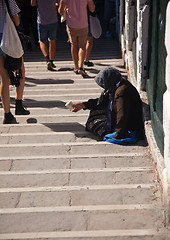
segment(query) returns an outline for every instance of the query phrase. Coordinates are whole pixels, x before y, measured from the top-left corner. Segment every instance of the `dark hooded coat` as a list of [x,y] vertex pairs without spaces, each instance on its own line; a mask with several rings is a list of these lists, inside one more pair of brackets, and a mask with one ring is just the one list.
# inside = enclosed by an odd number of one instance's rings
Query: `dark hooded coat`
[[83,102],[85,109],[94,110],[103,108],[104,109],[110,109],[110,116],[111,122],[110,129],[106,132],[111,133],[116,131],[116,135],[113,137],[120,139],[129,137],[128,131],[134,132],[135,130],[137,133],[137,137],[141,138],[143,135],[143,128],[144,130],[143,119],[142,102],[138,92],[136,88],[128,81],[123,79],[119,71],[112,67],[107,67],[102,70],[99,73],[95,78],[96,83],[104,89],[104,91],[99,98],[95,99],[90,99],[86,102]]

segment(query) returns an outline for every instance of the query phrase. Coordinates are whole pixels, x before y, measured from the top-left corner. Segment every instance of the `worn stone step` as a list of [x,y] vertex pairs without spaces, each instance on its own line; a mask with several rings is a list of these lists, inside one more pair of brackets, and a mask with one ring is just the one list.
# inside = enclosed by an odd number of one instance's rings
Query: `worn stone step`
[[103,141],[95,142],[91,141],[93,142],[86,142],[80,143],[76,142],[60,143],[41,143],[19,144],[0,144],[0,147],[1,157],[16,157],[19,155],[20,157],[25,156],[38,156],[59,155],[84,154],[88,153],[97,154],[109,153],[107,152],[112,153],[127,152],[136,153],[140,152],[140,153],[145,150],[144,146],[130,145],[125,148],[123,147],[125,146],[108,143]]
[[[56,83],[58,84],[53,84],[49,82],[48,85],[46,80],[40,84],[35,84],[33,80],[28,82],[24,89],[24,94],[26,90],[31,91],[41,91],[41,89],[44,90],[56,90],[58,91],[64,89],[65,89],[67,93],[67,91],[73,92],[71,91],[77,90],[77,92],[79,88],[82,89],[84,89],[86,92],[86,89],[93,88],[91,89],[95,88],[95,89],[97,88],[102,91],[102,87],[101,89],[93,80],[89,82],[83,82],[85,83],[80,82],[80,81],[75,84],[69,84],[69,82],[63,83],[63,81]],[[10,91],[12,95],[15,91],[15,86],[14,88],[11,84],[10,87]],[[27,82],[27,78],[26,76],[26,80]]]
[[[66,122],[84,122],[84,124],[87,120],[88,116],[86,113],[81,113],[83,114],[76,115],[68,110],[68,114],[48,114],[40,114],[32,115],[34,114],[28,115],[20,115],[16,116],[16,118],[20,125],[21,124],[26,124],[29,120],[35,122],[35,121],[39,123],[63,123],[63,121]],[[4,121],[3,120],[3,116],[0,116],[0,122]]]
[[95,137],[92,133],[85,131],[87,132],[79,132],[75,133],[65,132],[54,132],[34,133],[16,133],[12,134],[8,133],[4,134],[1,134],[0,143],[1,144],[13,144],[26,143],[24,144],[31,143],[52,143],[56,142],[60,143],[65,142],[80,142],[91,141],[95,141],[99,138]]
[[[122,68],[124,65],[123,60],[121,58],[117,59],[110,58],[110,59],[105,58],[104,62],[104,66],[102,63],[101,65],[101,60],[98,60],[96,59],[93,61],[96,66],[97,64],[97,68],[99,67],[103,68],[101,67],[107,66],[107,64],[115,66],[120,67],[122,71],[127,71],[123,68]],[[31,69],[29,70],[36,69],[41,66],[46,66],[45,62],[40,61],[40,58],[39,61],[36,61],[36,65],[34,62],[30,61],[27,61],[33,59],[32,56],[33,53],[33,55],[38,56],[38,54],[37,52],[33,52],[32,54],[30,59],[26,58],[25,60],[25,64],[26,70]],[[70,61],[68,60],[64,61],[60,60],[55,61],[54,59],[55,66],[57,64],[58,66],[63,67],[67,66],[70,67],[72,66],[73,62],[71,59]],[[40,57],[41,57],[40,53],[39,56]]]
[[164,214],[162,210],[156,206],[148,204],[139,204],[133,205],[118,205],[76,206],[47,207],[37,208],[38,207],[26,208],[6,208],[0,210],[1,219],[0,224],[0,234],[13,232],[14,233],[35,232],[39,232],[46,231],[44,232],[55,231],[82,231],[89,230],[87,231],[99,230],[138,229],[153,229],[158,226],[161,228],[163,225],[162,219]]
[[40,158],[38,157],[32,157],[24,158],[24,157],[19,159],[15,158],[0,158],[0,167],[1,171],[11,171],[32,170],[38,170],[57,169],[61,169],[88,168],[103,168],[126,167],[144,167],[148,166],[150,167],[154,165],[148,155],[144,155],[142,156],[134,154],[130,154],[127,156],[126,152],[123,156],[123,154],[108,156],[103,156],[103,157],[99,155],[94,156],[90,155],[84,156],[45,156]]
[[[66,88],[61,89],[55,88],[50,89],[46,87],[47,88],[41,89],[37,89],[31,88],[33,89],[27,88],[25,88],[24,94],[24,98],[30,97],[43,96],[54,96],[52,95],[58,96],[62,96],[69,95],[71,99],[75,95],[86,95],[90,96],[90,94],[100,94],[102,90],[103,89],[96,87],[95,89],[94,87],[88,88],[80,88],[80,87],[76,89],[72,89],[72,91],[69,89],[64,89]],[[12,92],[11,96],[15,96],[13,95],[16,93]]]
[[[78,122],[78,118],[76,122],[72,122],[52,123],[40,123],[22,124],[14,124],[4,125],[0,124],[0,132],[1,134],[6,133],[31,133],[50,132],[69,132],[73,133],[78,132],[84,132],[85,130],[85,123],[83,122]],[[31,116],[30,118],[32,119]],[[29,120],[29,117],[28,118]]]
[[[96,97],[100,96],[100,92],[92,92],[88,93],[88,94],[83,92],[81,93],[82,92],[75,93],[71,92],[73,93],[64,93],[66,94],[61,93],[53,92],[55,93],[51,93],[45,92],[47,93],[41,93],[37,94],[32,91],[32,92],[27,93],[24,98],[25,99],[29,97],[29,98],[33,98],[34,100],[35,101],[39,101],[37,100],[38,98],[40,102],[43,99],[47,98],[49,100],[53,100],[57,99],[55,100],[62,99],[84,99],[88,100],[90,98],[98,98]],[[14,94],[11,94],[11,96],[14,96]],[[50,105],[49,106],[50,108]]]
[[57,231],[51,232],[44,232],[18,233],[0,234],[0,239],[3,240],[32,240],[30,239],[38,240],[42,240],[46,239],[51,240],[58,240],[56,239],[63,240],[96,240],[100,239],[101,240],[135,240],[167,240],[166,233],[162,233],[161,231],[157,231],[156,229],[134,229],[124,230],[120,229],[122,230],[110,230],[88,231],[66,231],[60,232],[62,231],[56,232]]
[[139,168],[131,167],[133,168],[123,168],[112,168],[98,169],[100,168],[94,169],[95,168],[89,169],[56,169],[36,171],[6,171],[0,172],[0,188],[15,187],[29,187],[38,186],[42,187],[49,186],[65,186],[82,185],[80,186],[87,185],[99,185],[122,184],[134,184],[151,183],[156,182],[156,177],[153,168],[147,167]]
[[52,206],[50,207],[62,206],[97,205],[136,204],[149,204],[153,203],[156,204],[160,204],[160,191],[159,187],[155,184],[143,184],[139,185],[135,184],[124,185],[118,184],[120,185],[109,185],[101,186],[103,185],[91,186],[86,186],[78,187],[80,186],[48,187],[41,187],[27,188],[29,187],[21,188],[5,188],[0,189],[0,196],[1,208],[18,208],[41,207],[45,207]]

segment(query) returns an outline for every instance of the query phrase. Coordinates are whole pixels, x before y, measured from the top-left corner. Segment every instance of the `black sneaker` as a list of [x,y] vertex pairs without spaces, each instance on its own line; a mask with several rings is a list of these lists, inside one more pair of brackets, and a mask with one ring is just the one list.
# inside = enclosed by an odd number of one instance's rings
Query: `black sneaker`
[[85,65],[89,66],[87,67],[94,66],[94,63],[90,61],[84,61],[84,65]]
[[5,113],[4,117],[3,124],[18,124],[18,122],[17,122],[15,117],[13,116],[11,112],[7,113],[8,114]]
[[15,114],[16,115],[29,115],[30,113],[31,112],[27,110],[26,107],[22,106],[24,105],[17,107],[16,105]]

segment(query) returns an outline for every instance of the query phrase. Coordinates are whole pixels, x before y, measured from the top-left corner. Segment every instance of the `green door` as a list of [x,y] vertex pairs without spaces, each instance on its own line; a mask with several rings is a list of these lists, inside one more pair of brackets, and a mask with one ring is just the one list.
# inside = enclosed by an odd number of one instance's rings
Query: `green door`
[[165,71],[166,51],[164,42],[165,36],[165,32],[166,10],[167,4],[169,0],[155,0],[151,1],[150,22],[150,29],[149,34],[150,32],[149,63],[149,67],[148,71],[149,75],[149,78],[147,82],[147,90],[150,107],[151,115],[151,121],[154,134],[159,148],[163,156],[164,144],[163,119],[163,95],[166,90],[165,79]]

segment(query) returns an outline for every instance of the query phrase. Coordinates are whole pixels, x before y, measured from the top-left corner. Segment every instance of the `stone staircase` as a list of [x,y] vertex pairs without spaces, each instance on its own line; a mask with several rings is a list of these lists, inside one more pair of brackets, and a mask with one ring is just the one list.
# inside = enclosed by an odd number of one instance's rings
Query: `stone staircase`
[[[39,50],[25,54],[26,80],[24,99],[26,104],[31,112],[30,116],[17,116],[20,125],[0,125],[0,239],[5,240],[23,240],[27,239],[42,240],[74,240],[167,240],[167,231],[164,226],[165,221],[164,210],[161,200],[161,188],[159,184],[148,146],[142,141],[133,146],[121,146],[100,141],[93,135],[85,131],[84,127],[89,111],[81,111],[77,113],[70,112],[64,105],[69,100],[76,102],[98,97],[101,91],[92,78],[105,66],[111,65],[116,67],[126,76],[126,72],[121,59],[118,45],[116,41],[105,42],[101,39],[95,42],[92,54],[95,66],[87,69],[89,77],[84,79],[79,75],[75,75],[72,70],[73,65],[70,55],[70,47],[65,43],[59,41],[56,56],[56,71],[48,72]],[[15,95],[13,86],[11,89],[11,100],[12,112],[14,112],[14,101]],[[3,111],[1,107],[0,121],[2,122]]]

